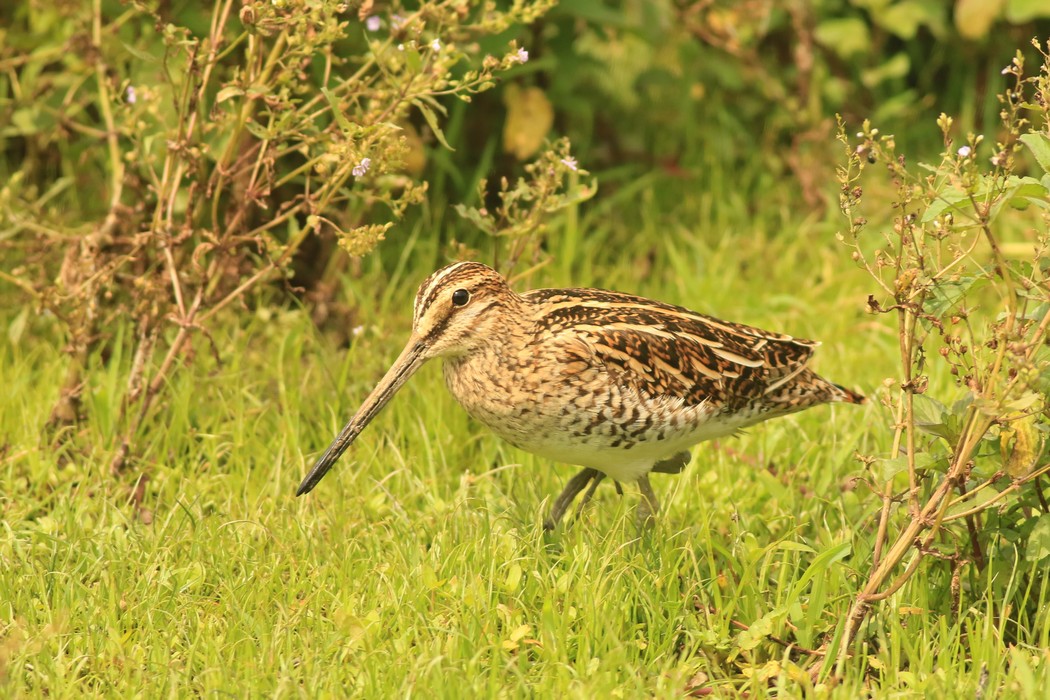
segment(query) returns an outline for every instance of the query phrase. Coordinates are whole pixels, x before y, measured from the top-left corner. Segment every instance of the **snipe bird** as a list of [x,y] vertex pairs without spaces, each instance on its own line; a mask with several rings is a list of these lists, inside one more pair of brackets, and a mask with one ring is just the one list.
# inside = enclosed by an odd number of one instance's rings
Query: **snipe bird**
[[673,305],[623,293],[594,289],[541,289],[517,294],[496,270],[477,262],[460,262],[440,269],[423,282],[415,297],[412,333],[404,350],[301,483],[296,495],[309,493],[400,387],[430,358],[443,358],[446,386],[468,413],[514,446],[554,461],[583,467],[555,501],[545,527],[554,528],[579,493],[587,488],[580,510],[606,475],[619,482],[636,482],[641,495],[637,518],[644,524],[660,509],[649,480],[649,472],[679,473],[691,458],[687,448],[703,441],[737,432],[747,426],[829,402],[863,403],[864,397],[820,377],[807,366],[817,343],[740,324],[726,322]]

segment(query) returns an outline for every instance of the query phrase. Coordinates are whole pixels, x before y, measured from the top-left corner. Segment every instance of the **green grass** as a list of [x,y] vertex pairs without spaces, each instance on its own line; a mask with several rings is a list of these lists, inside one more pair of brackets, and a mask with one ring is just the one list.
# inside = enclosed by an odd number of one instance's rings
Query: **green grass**
[[[413,289],[439,258],[430,245],[418,241],[392,285],[371,260],[361,280],[346,279],[346,296],[360,311],[364,328],[349,350],[334,349],[300,309],[245,313],[215,332],[225,360],[219,367],[202,352],[196,364],[172,377],[160,414],[139,435],[138,461],[119,479],[108,475],[107,447],[117,430],[117,398],[130,366],[127,356],[97,366],[74,447],[56,455],[38,437],[66,367],[51,322],[36,318],[17,344],[0,339],[0,695],[7,697],[264,697],[682,697],[695,684],[721,695],[970,697],[1037,693],[1050,682],[1045,653],[1049,633],[1046,586],[1023,593],[976,573],[965,576],[960,613],[951,615],[946,569],[932,562],[890,600],[877,605],[852,658],[839,660],[840,683],[811,686],[804,670],[813,664],[767,636],[815,649],[836,634],[867,569],[879,503],[855,477],[865,472],[852,454],[886,452],[892,431],[881,405],[824,407],[756,427],[739,437],[700,446],[684,474],[655,480],[666,508],[656,529],[639,538],[633,524],[634,490],[621,500],[607,484],[577,526],[544,534],[542,512],[574,470],[512,449],[469,420],[445,391],[437,363],[412,380],[315,491],[301,500],[293,496],[300,478],[396,354],[407,334]],[[701,194],[670,209],[653,180],[573,219],[551,241],[575,252],[538,275],[533,284],[608,286],[650,295],[718,315],[824,341],[816,365],[824,375],[873,395],[894,369],[896,338],[881,321],[861,313],[870,285],[833,240],[837,223],[781,212],[751,218],[736,202],[716,207],[720,193]],[[612,247],[621,261],[650,261],[651,274],[630,265],[602,267],[590,261]],[[1018,598],[1029,603],[1029,613],[1002,608]],[[145,477],[141,505],[131,498],[138,477]],[[1030,572],[1022,559],[1012,568],[1018,583]]]

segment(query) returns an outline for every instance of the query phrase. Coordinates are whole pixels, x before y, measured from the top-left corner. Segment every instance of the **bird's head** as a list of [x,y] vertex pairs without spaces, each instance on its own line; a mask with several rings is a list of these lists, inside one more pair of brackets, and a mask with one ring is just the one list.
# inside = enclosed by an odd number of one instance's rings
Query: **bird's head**
[[511,291],[504,278],[492,268],[478,262],[462,262],[447,266],[433,273],[419,288],[414,302],[413,331],[409,344],[418,343],[423,360],[438,357],[456,357],[469,353],[498,331],[499,311],[520,299]]
[[412,332],[403,351],[351,419],[335,439],[300,485],[297,496],[311,491],[342,454],[399,389],[427,360],[438,357],[453,358],[469,354],[502,330],[498,327],[501,309],[519,303],[521,299],[511,290],[502,276],[490,267],[477,262],[462,262],[447,266],[437,271],[421,284],[415,298]]

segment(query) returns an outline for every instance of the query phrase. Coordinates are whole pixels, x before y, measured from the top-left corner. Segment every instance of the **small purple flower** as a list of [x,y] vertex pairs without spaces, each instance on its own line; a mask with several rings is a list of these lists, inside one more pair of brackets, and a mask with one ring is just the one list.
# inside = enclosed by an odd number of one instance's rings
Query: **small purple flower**
[[957,155],[962,158],[967,158],[971,155],[972,151],[970,146],[963,146],[957,150]]
[[391,26],[394,31],[397,31],[401,29],[405,22],[405,18],[399,14],[393,14],[391,17]]
[[352,170],[353,177],[362,177],[368,172],[371,162],[370,158],[364,157]]
[[381,20],[379,16],[373,15],[367,18],[365,24],[368,31],[372,32],[376,32],[380,30],[381,26]]
[[559,161],[569,169],[574,172],[578,170],[578,164],[577,160],[573,157],[570,156]]
[[522,64],[526,63],[529,59],[529,54],[527,50],[523,48],[519,48],[515,55],[515,59]]
[[137,103],[137,94],[133,85],[129,85],[126,90],[126,96],[125,94],[126,103],[133,105]]
[[430,43],[430,47],[434,52],[438,52],[442,49],[440,39],[436,38]]

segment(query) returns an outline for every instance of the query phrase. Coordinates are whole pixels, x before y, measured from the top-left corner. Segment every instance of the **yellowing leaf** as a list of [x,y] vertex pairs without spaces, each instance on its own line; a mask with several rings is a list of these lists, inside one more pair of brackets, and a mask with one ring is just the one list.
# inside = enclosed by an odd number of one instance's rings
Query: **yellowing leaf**
[[427,160],[427,154],[422,140],[417,130],[411,123],[406,122],[401,124],[406,150],[404,154],[403,167],[405,172],[414,177],[419,177],[425,168]]
[[523,571],[520,565],[515,562],[510,565],[508,569],[506,578],[503,584],[503,589],[507,591],[516,591],[520,584],[523,575]]
[[425,564],[422,568],[421,575],[422,582],[428,590],[435,590],[439,588],[444,584],[444,580],[438,578],[435,570],[431,567]]
[[755,648],[765,641],[766,637],[773,633],[773,624],[772,613],[768,613],[757,620],[746,630],[740,632],[737,638],[737,644],[740,649],[747,651]]
[[554,113],[550,101],[539,87],[521,88],[511,83],[504,91],[504,102],[507,108],[507,116],[503,133],[503,144],[505,152],[512,154],[519,160],[527,160],[541,148],[553,124]]
[[984,38],[988,33],[995,20],[1001,15],[1004,0],[957,0],[955,7],[955,24],[959,32],[964,38],[973,40]]
[[1036,419],[1034,415],[1027,415],[1007,423],[1000,429],[1000,447],[1004,470],[1012,477],[1020,477],[1026,475],[1034,466],[1042,451],[1043,443],[1043,437],[1036,427]]

